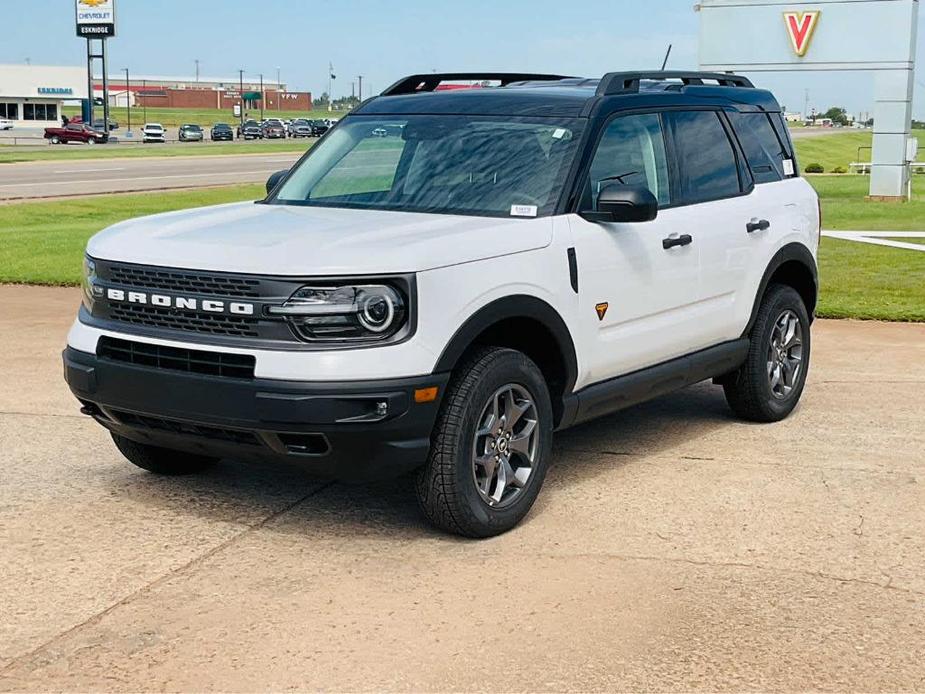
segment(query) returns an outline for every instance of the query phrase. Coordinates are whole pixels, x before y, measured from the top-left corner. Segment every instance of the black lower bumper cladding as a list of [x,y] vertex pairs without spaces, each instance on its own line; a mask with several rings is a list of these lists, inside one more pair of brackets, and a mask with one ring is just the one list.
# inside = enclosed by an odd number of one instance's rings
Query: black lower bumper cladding
[[[63,352],[65,380],[82,405],[82,411],[111,431],[138,442],[211,456],[254,460],[279,459],[298,460],[315,474],[345,481],[363,481],[397,476],[425,463],[432,431],[448,374],[378,381],[306,382],[218,376],[126,362],[110,356],[103,357],[68,348]],[[438,398],[432,402],[415,403],[414,390],[438,386]]]

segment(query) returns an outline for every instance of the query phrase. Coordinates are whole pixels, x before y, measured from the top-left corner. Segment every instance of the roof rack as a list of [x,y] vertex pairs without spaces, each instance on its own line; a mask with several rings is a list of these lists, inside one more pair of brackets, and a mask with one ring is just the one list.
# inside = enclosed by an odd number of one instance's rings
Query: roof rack
[[544,74],[518,73],[464,72],[466,73],[435,73],[411,75],[398,81],[382,92],[382,96],[387,96],[425,92],[433,92],[442,82],[451,81],[500,81],[502,87],[515,82],[532,81],[556,81],[569,78],[567,76]]
[[685,85],[703,85],[705,79],[717,82],[719,86],[753,88],[752,82],[745,77],[728,73],[719,73],[687,71],[652,71],[650,72],[619,72],[607,73],[602,77],[595,93],[600,96],[630,93],[637,93],[640,89],[640,82],[644,80],[660,81],[673,80],[679,80]]

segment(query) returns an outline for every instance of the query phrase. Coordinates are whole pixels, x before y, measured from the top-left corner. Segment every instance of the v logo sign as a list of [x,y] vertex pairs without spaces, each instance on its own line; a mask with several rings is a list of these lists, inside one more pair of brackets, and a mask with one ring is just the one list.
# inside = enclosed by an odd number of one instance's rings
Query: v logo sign
[[784,17],[789,37],[793,48],[797,56],[802,57],[806,54],[812,37],[822,11],[810,11],[805,13],[791,12],[785,12]]

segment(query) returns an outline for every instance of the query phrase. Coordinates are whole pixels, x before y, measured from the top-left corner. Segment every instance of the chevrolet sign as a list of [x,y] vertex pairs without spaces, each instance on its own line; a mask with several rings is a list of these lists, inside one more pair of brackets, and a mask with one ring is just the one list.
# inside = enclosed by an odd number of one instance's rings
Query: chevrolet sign
[[75,0],[76,12],[76,29],[78,37],[89,38],[103,38],[115,36],[115,0]]

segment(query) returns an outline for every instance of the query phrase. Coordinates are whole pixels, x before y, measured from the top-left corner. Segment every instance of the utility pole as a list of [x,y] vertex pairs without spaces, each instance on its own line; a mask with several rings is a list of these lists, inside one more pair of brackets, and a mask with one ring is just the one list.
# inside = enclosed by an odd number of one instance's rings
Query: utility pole
[[263,74],[261,73],[259,74],[260,84],[260,111],[261,123],[264,119],[264,106],[265,96],[263,78]]
[[362,75],[358,75],[358,96],[361,103],[363,98],[362,96],[363,92],[362,93],[363,77]]
[[126,137],[132,137],[131,120],[131,95],[129,71],[129,68],[124,68],[126,85],[125,96],[126,96],[127,118],[127,126]]
[[146,112],[146,79],[143,79],[143,84],[142,93],[143,97],[142,101],[143,107],[143,120],[147,123]]
[[810,98],[809,93],[809,89],[807,88],[804,95],[804,107],[803,114],[804,122],[808,120],[809,112],[809,100]]
[[277,78],[276,85],[278,94],[281,90],[281,69],[278,65],[276,68]]
[[195,80],[197,84],[199,83],[200,79],[200,62],[199,58],[194,60],[195,66]]

